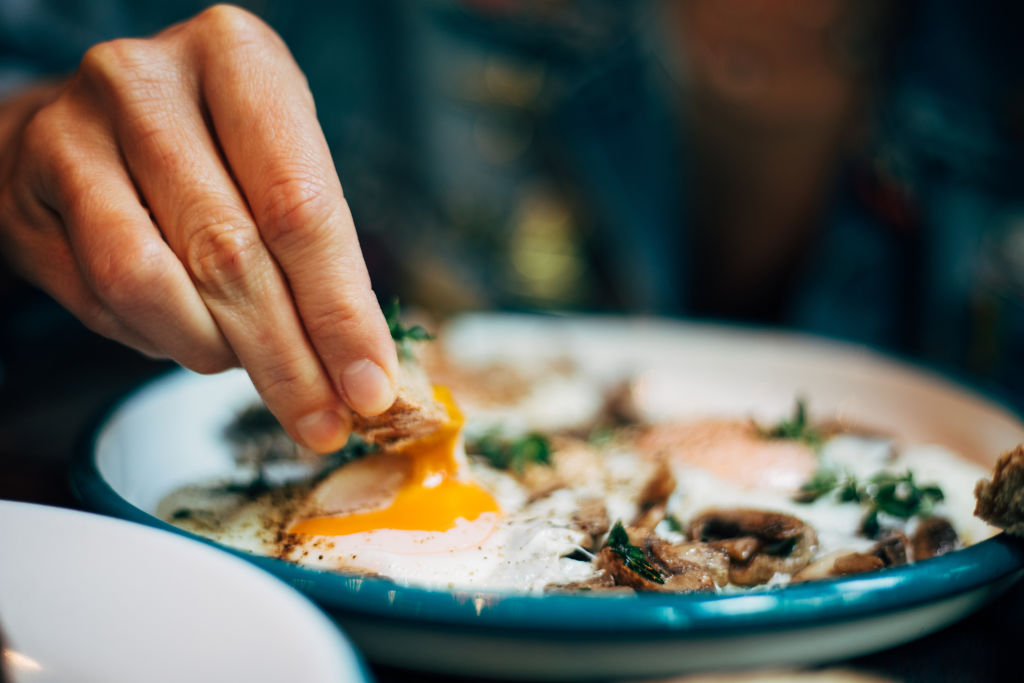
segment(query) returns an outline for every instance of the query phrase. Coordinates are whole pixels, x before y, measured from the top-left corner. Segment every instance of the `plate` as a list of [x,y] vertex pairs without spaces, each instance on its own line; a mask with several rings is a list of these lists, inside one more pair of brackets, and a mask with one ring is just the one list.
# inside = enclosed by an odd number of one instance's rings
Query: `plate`
[[[530,596],[482,591],[437,591],[399,586],[387,580],[314,571],[269,558],[245,556],[304,592],[332,614],[370,658],[391,665],[460,674],[546,679],[653,675],[735,667],[808,664],[850,657],[905,642],[954,622],[1010,586],[1024,571],[1024,545],[1000,535],[963,550],[926,561],[863,575],[736,595]],[[456,320],[442,337],[450,352],[466,364],[502,361],[525,363],[568,355],[587,372],[606,380],[625,373],[640,378],[648,410],[660,416],[748,415],[772,421],[790,413],[795,395],[808,396],[815,413],[834,415],[889,430],[915,443],[940,443],[990,468],[999,454],[1024,440],[1024,424],[1006,408],[946,379],[857,346],[779,331],[699,325],[652,319],[476,315]],[[101,420],[75,461],[72,480],[82,500],[99,511],[170,529],[152,515],[160,498],[178,486],[228,473],[234,466],[223,428],[256,394],[241,371],[206,377],[178,371],[133,392]]]
[[359,658],[331,621],[297,592],[247,563],[180,536],[90,513],[0,500],[0,625],[3,629],[3,656],[0,663],[18,683],[72,681],[116,683],[202,681],[276,682],[294,680],[322,683],[364,683],[367,679]]

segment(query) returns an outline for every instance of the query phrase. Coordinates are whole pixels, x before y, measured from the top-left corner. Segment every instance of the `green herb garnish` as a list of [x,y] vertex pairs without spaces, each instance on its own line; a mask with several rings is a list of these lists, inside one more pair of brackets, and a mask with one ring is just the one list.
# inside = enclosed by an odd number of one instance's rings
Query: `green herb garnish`
[[396,297],[391,303],[383,308],[384,315],[391,335],[396,344],[400,355],[404,360],[413,358],[412,345],[415,342],[434,340],[434,336],[429,333],[420,325],[409,327],[404,326],[400,321],[400,306],[399,301]]
[[784,419],[774,426],[769,428],[758,428],[762,438],[795,440],[804,443],[813,448],[819,447],[824,441],[824,435],[810,424],[807,419],[806,404],[804,398],[798,398],[795,405],[793,416],[789,419]]
[[530,464],[550,465],[551,446],[546,436],[538,433],[532,433],[513,439],[504,438],[497,431],[489,431],[467,445],[467,452],[484,458],[493,468],[521,472]]
[[272,437],[285,433],[277,419],[263,403],[255,403],[242,411],[235,418],[224,430],[225,437],[236,446],[243,446],[263,438]]
[[859,484],[855,478],[849,475],[841,477],[833,470],[826,468],[819,468],[794,497],[795,502],[810,503],[824,496],[834,493],[838,501],[844,503],[858,503],[866,507],[867,511],[861,525],[861,532],[872,538],[880,529],[878,515],[882,513],[902,519],[908,519],[915,516],[927,517],[933,514],[935,505],[944,499],[942,489],[935,485],[917,486],[912,473],[896,474],[884,471],[876,473],[864,484]]
[[938,486],[932,485],[920,487],[914,482],[913,474],[909,471],[902,475],[881,472],[873,476],[863,491],[878,510],[892,516],[904,519],[917,515],[930,516],[936,503],[944,500],[944,494]]
[[671,514],[666,514],[663,520],[670,531],[677,533],[681,533],[684,531],[684,527],[678,518]]
[[839,484],[839,479],[835,472],[831,470],[823,468],[818,468],[810,479],[802,484],[799,491],[794,498],[797,502],[804,503],[810,503],[832,492]]
[[652,565],[644,551],[640,548],[631,544],[627,533],[622,525],[621,521],[617,521],[611,530],[605,545],[615,554],[621,557],[625,566],[636,574],[649,581],[659,584],[664,584],[665,578],[661,571]]

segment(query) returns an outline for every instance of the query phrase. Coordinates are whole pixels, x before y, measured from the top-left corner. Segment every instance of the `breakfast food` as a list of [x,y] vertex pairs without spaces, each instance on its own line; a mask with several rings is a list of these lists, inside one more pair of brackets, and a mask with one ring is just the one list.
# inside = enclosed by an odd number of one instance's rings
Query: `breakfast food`
[[1005,529],[1008,533],[1019,536],[1024,535],[1024,446],[1020,446],[1002,455],[996,464],[991,480],[986,479],[978,482],[975,491],[977,502],[975,514],[995,526]]
[[[236,548],[284,559],[311,568],[387,578],[398,583],[444,589],[493,589],[524,592],[733,592],[860,573],[926,559],[987,538],[995,530],[972,516],[971,486],[985,471],[937,445],[905,445],[893,436],[832,420],[814,420],[800,399],[791,416],[773,424],[756,422],[746,416],[650,418],[637,400],[638,382],[629,374],[595,379],[564,358],[523,367],[508,365],[462,365],[433,348],[422,359],[434,387],[428,388],[420,371],[407,367],[412,379],[392,414],[358,426],[363,434],[321,462],[286,457],[272,421],[248,420],[259,429],[229,429],[233,446],[250,472],[248,479],[198,483],[174,492],[161,503],[158,514],[180,527]],[[269,463],[251,455],[269,443],[279,446]]]

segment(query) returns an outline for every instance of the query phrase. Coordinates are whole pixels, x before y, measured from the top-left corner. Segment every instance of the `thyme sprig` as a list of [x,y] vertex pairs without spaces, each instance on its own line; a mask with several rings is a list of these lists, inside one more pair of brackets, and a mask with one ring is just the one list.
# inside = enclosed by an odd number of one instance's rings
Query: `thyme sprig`
[[611,530],[605,545],[615,554],[622,558],[623,562],[626,567],[646,580],[659,584],[665,584],[664,574],[652,564],[643,549],[631,544],[628,535],[621,522],[617,521]]
[[772,427],[758,427],[761,437],[767,439],[782,439],[798,441],[804,443],[813,448],[818,448],[825,442],[825,436],[810,423],[807,417],[806,402],[801,396],[796,401],[792,418],[782,420]]
[[391,303],[383,307],[383,311],[391,335],[396,344],[400,357],[407,360],[413,357],[412,343],[433,340],[434,336],[419,325],[408,327],[402,324],[400,320],[400,303],[396,297]]

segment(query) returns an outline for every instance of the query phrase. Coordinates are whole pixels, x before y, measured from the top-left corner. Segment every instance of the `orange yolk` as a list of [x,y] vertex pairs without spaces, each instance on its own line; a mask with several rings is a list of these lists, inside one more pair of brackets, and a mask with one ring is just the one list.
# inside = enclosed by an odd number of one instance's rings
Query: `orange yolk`
[[459,480],[455,448],[465,419],[446,387],[434,386],[434,397],[447,408],[449,420],[437,432],[410,442],[398,451],[410,459],[409,473],[390,502],[380,509],[362,510],[346,514],[310,518],[294,523],[288,531],[299,534],[338,536],[383,529],[398,530],[444,532],[454,528],[460,518],[472,522],[485,513],[500,513],[500,507],[492,495],[476,484]]

